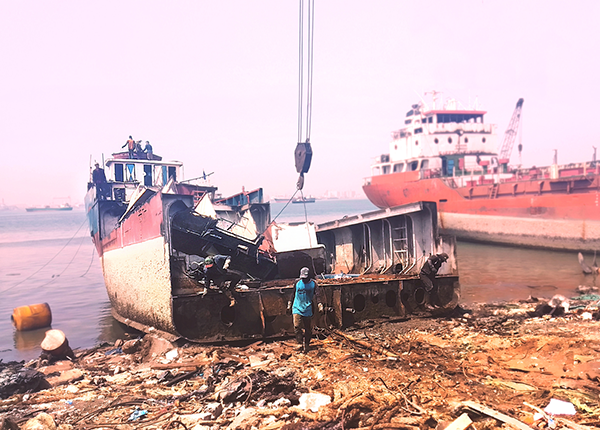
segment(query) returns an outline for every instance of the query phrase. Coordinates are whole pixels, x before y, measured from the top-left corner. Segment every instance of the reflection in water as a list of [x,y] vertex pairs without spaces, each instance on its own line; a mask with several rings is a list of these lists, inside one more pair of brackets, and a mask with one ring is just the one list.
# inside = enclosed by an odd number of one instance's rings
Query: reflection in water
[[530,296],[541,298],[550,298],[556,294],[572,297],[578,295],[576,288],[581,285],[590,286],[598,286],[599,282],[597,277],[583,274],[575,252],[525,249],[516,247],[500,246],[462,242],[457,242],[457,251],[459,277],[462,289],[462,303],[480,303],[497,301],[526,299]]
[[111,307],[110,302],[105,302],[101,310],[101,314],[99,320],[99,330],[98,343],[108,342],[112,343],[119,339],[124,339],[135,338],[141,335],[137,330],[126,326],[114,319],[111,313]]
[[39,352],[41,351],[40,346],[45,337],[45,332],[51,329],[51,327],[44,327],[44,328],[35,330],[27,331],[19,331],[15,329],[13,334],[14,344],[15,349],[22,351],[34,351]]

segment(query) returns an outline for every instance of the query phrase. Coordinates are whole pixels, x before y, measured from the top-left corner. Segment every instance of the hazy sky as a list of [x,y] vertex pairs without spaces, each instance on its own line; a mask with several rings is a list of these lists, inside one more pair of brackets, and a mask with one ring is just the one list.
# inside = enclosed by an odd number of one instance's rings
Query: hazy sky
[[[186,178],[214,171],[212,182],[226,195],[263,186],[267,195],[293,194],[297,177],[292,156],[297,141],[298,43],[298,0],[254,1],[24,1],[0,0],[0,197],[8,204],[50,204],[54,197],[70,196],[74,205],[82,200],[89,175],[89,163],[119,150],[129,136],[152,143],[156,154],[184,162]],[[600,1],[382,1],[316,0],[315,11],[314,74],[312,131],[313,163],[305,182],[305,193],[318,195],[327,190],[353,190],[360,192],[373,157],[388,152],[391,131],[402,127],[405,113],[424,91],[436,89],[467,104],[477,99],[488,114],[485,122],[497,123],[500,142],[518,99],[523,96],[523,164],[550,165],[555,148],[561,163],[591,160],[594,146],[600,146],[600,132],[595,119],[600,92]]]

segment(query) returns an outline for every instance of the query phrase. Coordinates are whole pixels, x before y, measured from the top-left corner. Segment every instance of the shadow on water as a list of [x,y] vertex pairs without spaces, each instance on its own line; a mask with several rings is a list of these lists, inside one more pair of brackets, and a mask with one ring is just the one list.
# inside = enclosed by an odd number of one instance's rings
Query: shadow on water
[[[517,247],[490,245],[460,241],[457,245],[457,256],[463,303],[478,303],[511,300],[521,300],[529,297],[550,298],[556,294],[572,297],[578,295],[577,286],[597,287],[599,282],[596,276],[584,275],[577,258],[577,252],[527,249]],[[594,254],[585,256],[591,262]]]

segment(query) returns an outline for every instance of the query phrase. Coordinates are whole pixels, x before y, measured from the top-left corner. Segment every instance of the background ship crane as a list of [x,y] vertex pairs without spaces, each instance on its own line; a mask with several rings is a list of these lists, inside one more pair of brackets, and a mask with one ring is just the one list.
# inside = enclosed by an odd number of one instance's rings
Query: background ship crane
[[[505,132],[504,138],[501,146],[499,152],[498,156],[499,160],[507,160],[507,164],[511,156],[512,150],[518,131],[524,99],[520,98],[517,103],[514,111],[508,126]],[[519,144],[519,153],[521,150],[522,146]]]

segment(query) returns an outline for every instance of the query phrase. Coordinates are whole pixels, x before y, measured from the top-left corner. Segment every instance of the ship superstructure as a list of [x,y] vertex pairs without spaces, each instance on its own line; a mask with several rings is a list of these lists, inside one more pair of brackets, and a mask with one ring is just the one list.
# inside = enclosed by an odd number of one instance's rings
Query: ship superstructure
[[523,99],[519,100],[502,144],[498,144],[495,124],[484,123],[485,110],[464,108],[453,100],[448,101],[442,109],[438,109],[434,104],[429,107],[423,102],[413,105],[406,115],[403,128],[393,132],[388,154],[380,155],[372,165],[372,176],[366,179],[363,188],[368,198],[378,207],[387,208],[419,201],[435,201],[439,206],[439,222],[444,232],[464,239],[558,249],[591,250],[600,248],[600,210],[599,205],[600,165],[595,161],[564,165],[555,164],[544,167],[514,167],[509,165],[512,148],[515,142]]

